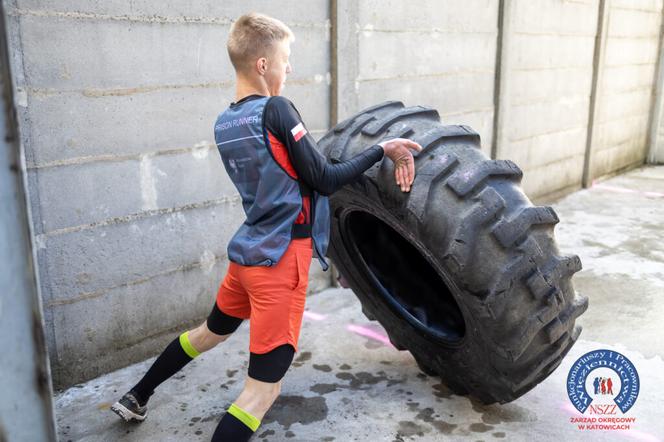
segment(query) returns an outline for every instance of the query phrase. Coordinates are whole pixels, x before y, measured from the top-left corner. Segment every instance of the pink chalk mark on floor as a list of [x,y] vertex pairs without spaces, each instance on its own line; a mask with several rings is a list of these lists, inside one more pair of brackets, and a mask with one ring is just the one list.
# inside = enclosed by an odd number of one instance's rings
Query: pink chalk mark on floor
[[576,417],[582,417],[583,415],[575,408],[571,402],[567,401],[560,404],[560,408],[565,411],[572,414]]
[[346,328],[350,331],[359,335],[364,336],[377,341],[381,342],[387,346],[394,348],[390,341],[388,337],[381,333],[375,331],[369,328],[352,324],[348,324]]
[[321,314],[309,311],[304,311],[303,316],[307,319],[318,321],[321,321],[326,319],[326,315]]
[[664,197],[664,193],[659,192],[641,191],[626,188],[604,184],[600,184],[595,181],[593,181],[591,188],[593,188],[619,193],[639,194],[644,196],[651,197],[659,198]]

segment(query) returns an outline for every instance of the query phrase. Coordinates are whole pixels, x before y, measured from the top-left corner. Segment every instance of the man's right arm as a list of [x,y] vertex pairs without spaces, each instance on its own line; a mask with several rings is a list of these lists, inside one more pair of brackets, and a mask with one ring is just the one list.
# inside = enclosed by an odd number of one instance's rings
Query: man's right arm
[[282,97],[273,97],[268,102],[265,114],[265,126],[275,137],[285,145],[294,168],[300,178],[309,186],[322,195],[329,195],[345,185],[357,179],[361,174],[384,157],[384,148],[379,145],[372,146],[368,149],[341,163],[330,163],[319,151],[315,141],[306,129],[299,114],[290,101]]

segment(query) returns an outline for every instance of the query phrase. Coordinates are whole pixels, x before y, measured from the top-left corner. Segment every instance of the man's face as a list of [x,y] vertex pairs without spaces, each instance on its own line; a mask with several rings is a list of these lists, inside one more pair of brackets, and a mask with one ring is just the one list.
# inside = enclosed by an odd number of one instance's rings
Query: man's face
[[274,96],[281,95],[287,76],[292,70],[289,61],[289,57],[291,52],[290,47],[290,41],[286,39],[274,45],[273,51],[267,59],[267,69],[264,75],[265,80],[268,86],[270,96]]

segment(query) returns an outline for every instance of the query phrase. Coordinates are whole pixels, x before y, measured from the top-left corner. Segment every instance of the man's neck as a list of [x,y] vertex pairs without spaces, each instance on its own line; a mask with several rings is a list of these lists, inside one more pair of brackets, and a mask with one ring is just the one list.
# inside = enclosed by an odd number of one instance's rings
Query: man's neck
[[239,76],[236,79],[236,88],[235,103],[246,97],[251,95],[255,95],[270,96],[269,91],[267,87],[263,82],[256,80],[253,81]]

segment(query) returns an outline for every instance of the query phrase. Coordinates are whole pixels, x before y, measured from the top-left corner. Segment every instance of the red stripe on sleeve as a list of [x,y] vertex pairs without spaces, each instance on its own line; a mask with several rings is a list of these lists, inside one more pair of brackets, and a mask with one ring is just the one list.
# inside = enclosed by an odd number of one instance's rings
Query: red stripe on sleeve
[[274,158],[277,162],[292,178],[297,179],[298,177],[296,172],[289,158],[287,149],[284,144],[279,141],[270,131],[267,131],[271,150]]
[[[288,155],[288,152],[284,144],[279,141],[270,131],[267,131],[271,151],[274,158],[281,167],[294,179],[298,179],[298,176],[292,164]],[[295,224],[308,224],[311,222],[310,215],[310,197],[306,196],[302,196],[302,209],[295,221]]]

